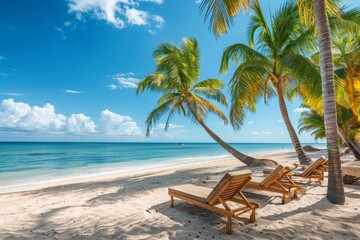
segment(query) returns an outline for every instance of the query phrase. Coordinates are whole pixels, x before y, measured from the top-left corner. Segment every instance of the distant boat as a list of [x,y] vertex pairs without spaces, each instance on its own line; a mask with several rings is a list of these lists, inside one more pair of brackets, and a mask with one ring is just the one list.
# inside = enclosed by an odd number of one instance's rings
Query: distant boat
[[178,143],[178,146],[184,146],[184,144],[182,143]]

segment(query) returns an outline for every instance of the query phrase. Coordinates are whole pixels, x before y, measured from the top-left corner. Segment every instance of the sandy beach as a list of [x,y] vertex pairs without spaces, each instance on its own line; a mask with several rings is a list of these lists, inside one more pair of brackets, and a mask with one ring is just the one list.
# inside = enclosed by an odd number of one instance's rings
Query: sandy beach
[[[280,195],[257,192],[244,192],[249,199],[262,205],[257,211],[257,219],[255,223],[249,223],[248,214],[241,215],[240,219],[233,221],[233,235],[225,235],[225,219],[209,211],[192,205],[180,200],[175,200],[175,208],[169,208],[168,187],[188,183],[211,187],[228,171],[244,169],[244,165],[236,159],[225,159],[206,162],[183,164],[174,166],[108,176],[95,179],[91,179],[38,189],[29,189],[19,192],[1,193],[0,198],[0,239],[360,239],[360,185],[345,185],[346,201],[344,206],[330,204],[326,198],[327,177],[323,184],[301,182],[300,198],[282,205]],[[261,157],[273,159],[283,164],[297,162],[294,152],[286,150],[277,153],[262,154]],[[252,168],[255,176],[261,176],[261,168]],[[320,154],[312,154],[313,159]],[[352,159],[351,155],[345,158]]]

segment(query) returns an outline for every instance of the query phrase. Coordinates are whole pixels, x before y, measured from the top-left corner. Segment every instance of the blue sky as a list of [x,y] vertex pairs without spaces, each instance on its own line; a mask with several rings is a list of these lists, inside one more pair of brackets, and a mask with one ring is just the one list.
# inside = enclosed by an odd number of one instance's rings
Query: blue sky
[[[226,76],[219,76],[218,71],[222,51],[226,46],[238,42],[246,42],[246,33],[249,14],[243,14],[236,19],[236,25],[228,34],[216,40],[208,30],[208,25],[198,13],[198,4],[196,0],[59,0],[55,1],[41,0],[0,0],[0,121],[1,141],[145,141],[206,142],[213,141],[200,126],[195,125],[188,119],[178,116],[174,118],[168,132],[164,132],[162,121],[155,127],[151,138],[146,139],[144,122],[150,110],[154,108],[158,95],[149,92],[136,97],[134,86],[147,74],[154,70],[154,61],[151,56],[152,52],[159,43],[165,41],[179,42],[182,37],[197,37],[200,43],[202,58],[201,64],[202,70],[201,79],[217,77],[227,83],[231,75],[233,68]],[[259,102],[256,113],[249,113],[245,124],[241,131],[236,132],[229,126],[223,126],[218,118],[211,116],[207,119],[207,125],[228,142],[290,142],[276,99],[271,99],[268,105]],[[297,99],[288,104],[290,116],[295,127],[297,126],[301,101]],[[281,1],[262,1],[264,9],[273,11]],[[300,139],[304,142],[313,142],[313,138],[308,134],[301,134]],[[352,1],[351,5],[358,6],[360,1]],[[228,96],[228,88],[223,90]],[[224,112],[228,113],[227,109],[223,108]]]

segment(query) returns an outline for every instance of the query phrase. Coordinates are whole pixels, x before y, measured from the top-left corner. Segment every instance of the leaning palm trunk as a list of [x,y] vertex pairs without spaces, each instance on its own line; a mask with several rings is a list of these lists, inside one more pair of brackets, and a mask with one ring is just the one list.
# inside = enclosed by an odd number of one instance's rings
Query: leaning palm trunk
[[302,146],[301,145],[295,130],[291,123],[288,113],[288,112],[284,99],[282,91],[281,83],[280,83],[276,86],[277,88],[279,104],[281,112],[284,122],[286,126],[291,139],[293,145],[295,149],[297,156],[301,165],[310,165],[312,161],[310,157],[306,154]]
[[[195,118],[198,122],[213,139],[222,147],[233,156],[248,166],[254,167],[261,166],[268,166],[273,167],[278,165],[279,164],[275,161],[267,159],[257,159],[242,153],[238,151],[234,148],[225,142],[206,125],[203,120],[202,120]],[[192,113],[194,117],[196,114]],[[191,109],[190,107],[189,105],[189,109]]]
[[267,159],[257,159],[242,153],[238,151],[234,148],[225,142],[217,135],[213,132],[207,126],[202,120],[197,120],[200,124],[211,137],[220,145],[233,156],[242,162],[249,166],[255,167],[260,166],[273,166],[271,167],[278,165],[275,161]]
[[337,127],[337,117],[335,97],[335,91],[334,76],[332,55],[331,48],[331,40],[327,15],[326,10],[326,4],[325,0],[313,0],[316,28],[317,26],[320,55],[320,66],[322,82],[323,103],[324,109],[324,117],[329,163],[329,172],[327,194],[327,198],[331,203],[338,204],[344,204],[345,200],[344,190],[341,166],[339,151]]
[[[340,137],[344,142],[344,143],[348,145],[350,150],[352,151],[357,160],[359,160],[359,155],[360,157],[359,150],[359,146],[353,141],[349,138],[347,136],[344,131],[341,127],[338,127],[338,132]],[[358,181],[359,179],[359,178],[354,176],[348,175],[344,175],[343,178],[343,183],[346,184],[352,184]]]
[[357,160],[360,160],[360,149],[358,145],[345,134],[344,130],[340,127],[338,127],[338,133],[340,137],[344,142],[350,149],[351,151],[354,155]]

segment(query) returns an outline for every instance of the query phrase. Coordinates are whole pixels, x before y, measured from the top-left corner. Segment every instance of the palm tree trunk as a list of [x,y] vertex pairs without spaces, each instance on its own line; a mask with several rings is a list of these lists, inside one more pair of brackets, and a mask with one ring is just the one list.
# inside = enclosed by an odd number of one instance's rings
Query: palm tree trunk
[[233,156],[245,164],[249,166],[255,167],[258,166],[273,166],[277,163],[274,164],[273,160],[257,159],[242,153],[238,151],[234,148],[225,142],[217,135],[210,129],[207,126],[202,120],[197,120],[200,124],[211,137],[221,146]]
[[344,204],[345,200],[343,181],[340,158],[339,151],[337,127],[337,115],[335,97],[335,88],[334,79],[333,62],[331,48],[331,38],[329,28],[328,19],[326,11],[326,4],[325,0],[312,0],[315,16],[315,21],[318,33],[318,37],[320,54],[320,66],[322,81],[323,104],[324,108],[324,117],[329,163],[327,198],[331,203],[338,204]]
[[[233,156],[245,164],[249,166],[255,167],[260,166],[269,166],[273,167],[277,165],[278,165],[276,161],[265,159],[257,159],[242,153],[238,151],[234,148],[225,142],[206,125],[203,120],[196,118],[196,119],[199,123],[210,136],[221,146],[228,152]],[[189,105],[189,109],[195,118],[196,114],[192,112],[192,111]]]
[[291,123],[288,113],[287,106],[286,106],[283,94],[281,83],[280,83],[276,85],[276,86],[278,94],[278,97],[280,109],[284,122],[286,126],[291,139],[293,145],[295,149],[297,156],[301,165],[309,165],[312,161],[310,157],[306,154],[302,146],[301,145],[296,132],[294,128]]
[[360,160],[360,147],[352,140],[347,136],[342,128],[338,126],[338,133],[340,137],[344,142],[350,149],[351,151],[354,155],[357,160]]

